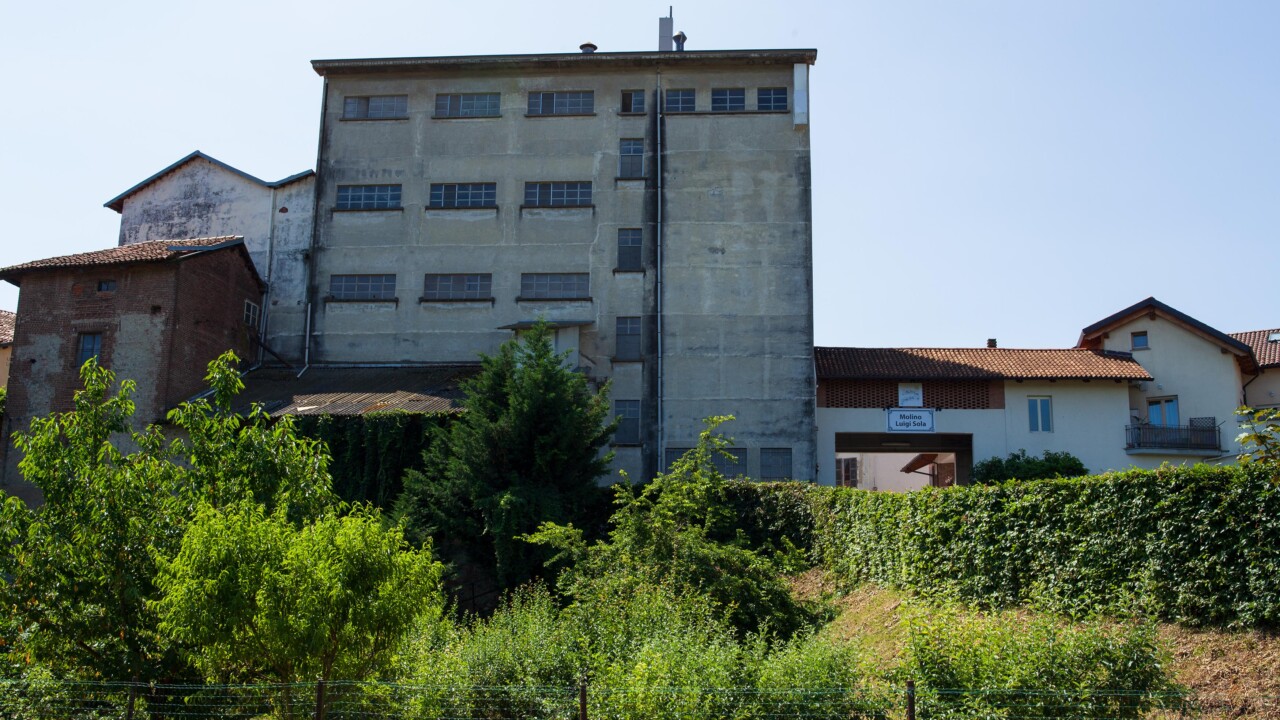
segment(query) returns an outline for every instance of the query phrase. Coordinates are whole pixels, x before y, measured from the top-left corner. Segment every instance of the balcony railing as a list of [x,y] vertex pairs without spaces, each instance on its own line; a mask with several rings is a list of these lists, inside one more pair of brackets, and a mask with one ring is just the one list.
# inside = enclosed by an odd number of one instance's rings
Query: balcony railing
[[1186,426],[1126,425],[1126,449],[1145,449],[1149,448],[1162,449],[1221,450],[1219,427]]

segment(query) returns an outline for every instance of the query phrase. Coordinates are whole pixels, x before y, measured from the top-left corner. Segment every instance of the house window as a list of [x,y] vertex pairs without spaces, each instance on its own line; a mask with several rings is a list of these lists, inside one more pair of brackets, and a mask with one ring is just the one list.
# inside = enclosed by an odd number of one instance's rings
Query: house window
[[726,112],[741,111],[745,110],[745,90],[741,88],[721,88],[712,90],[712,103],[711,108],[713,112]]
[[336,208],[340,210],[360,210],[397,209],[401,207],[401,185],[356,185],[338,186]]
[[353,274],[351,275],[331,275],[329,295],[331,299],[340,300],[386,300],[395,299],[396,276],[392,274]]
[[425,275],[423,300],[471,300],[492,299],[492,275],[487,273],[482,274],[429,274]]
[[558,91],[556,92],[531,92],[528,97],[528,115],[579,115],[592,114],[594,110],[594,91]]
[[837,457],[835,462],[836,476],[836,485],[839,487],[858,487],[858,467],[859,459],[856,457]]
[[1131,333],[1131,350],[1144,350],[1149,348],[1149,344],[1148,333],[1145,331]]
[[619,178],[644,178],[644,139],[621,139],[619,153],[620,157],[619,170]]
[[757,90],[757,109],[761,111],[784,111],[788,109],[788,92],[786,87],[780,88],[761,88]]
[[638,228],[620,228],[618,232],[617,270],[624,271],[643,271],[642,258],[642,230]]
[[76,366],[78,368],[83,366],[89,359],[98,357],[101,353],[102,341],[102,333],[82,333],[78,335],[77,343]]
[[1180,423],[1178,401],[1176,396],[1160,398],[1151,398],[1147,400],[1148,421],[1151,425],[1169,427],[1176,427]]
[[1034,397],[1028,397],[1029,427],[1030,432],[1052,432],[1052,412],[1051,397],[1047,396]]
[[451,118],[458,117],[495,117],[500,115],[500,93],[473,93],[469,94],[436,94],[435,116]]
[[792,448],[763,448],[760,452],[760,479],[766,481],[772,481],[787,480],[793,478],[792,463]]
[[246,325],[250,327],[257,327],[260,319],[260,306],[254,302],[246,300],[244,306],[244,311],[243,318]]
[[586,207],[592,205],[592,182],[526,182],[525,187],[525,207]]
[[521,290],[520,299],[589,299],[589,273],[522,273],[521,278]]
[[407,95],[392,95],[384,96],[348,97],[344,99],[343,119],[376,119],[403,118],[407,117]]
[[695,112],[695,91],[692,89],[678,89],[665,91],[665,103],[664,108],[665,112],[672,113]]
[[616,317],[616,343],[615,360],[641,360],[641,317]]
[[615,400],[615,413],[620,420],[614,435],[614,443],[625,445],[640,445],[640,400]]
[[645,91],[641,90],[623,90],[622,95],[621,113],[645,113]]
[[746,448],[724,448],[723,451],[712,452],[711,460],[713,467],[724,476],[733,477],[745,474],[746,470],[747,452]]
[[439,183],[430,185],[429,208],[471,208],[496,207],[496,183]]
[[108,279],[106,280],[99,280],[97,284],[97,292],[112,292],[116,290],[117,284],[114,279]]

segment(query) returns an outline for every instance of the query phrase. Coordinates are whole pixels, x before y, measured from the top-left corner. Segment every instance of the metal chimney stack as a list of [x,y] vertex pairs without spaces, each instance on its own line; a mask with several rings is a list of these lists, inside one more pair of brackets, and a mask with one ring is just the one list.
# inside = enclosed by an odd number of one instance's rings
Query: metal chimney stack
[[673,49],[673,42],[674,22],[672,9],[669,5],[669,12],[668,17],[659,17],[659,52],[671,52]]

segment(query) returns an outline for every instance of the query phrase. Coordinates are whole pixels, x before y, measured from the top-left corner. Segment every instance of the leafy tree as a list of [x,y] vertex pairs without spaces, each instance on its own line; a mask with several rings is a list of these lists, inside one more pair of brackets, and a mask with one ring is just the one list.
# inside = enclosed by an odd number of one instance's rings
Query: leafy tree
[[580,604],[596,597],[626,595],[628,588],[661,585],[676,589],[680,593],[701,596],[725,613],[732,625],[744,634],[770,629],[788,636],[807,621],[807,611],[792,598],[775,557],[752,550],[745,535],[739,531],[726,492],[726,480],[712,461],[731,444],[716,429],[731,416],[709,417],[697,444],[664,473],[637,489],[627,482],[615,485],[617,511],[613,514],[608,539],[588,545],[579,528],[547,522],[525,540],[558,550],[552,561],[570,564],[560,583],[564,592]]
[[556,354],[547,325],[540,323],[521,337],[503,344],[494,356],[482,356],[482,371],[463,385],[466,396],[462,417],[440,431],[425,455],[425,471],[409,471],[396,511],[418,537],[436,537],[445,556],[458,563],[476,563],[492,569],[501,587],[511,588],[537,575],[547,556],[543,550],[516,539],[544,522],[587,523],[601,496],[596,480],[606,473],[613,454],[603,452],[617,424],[611,420],[606,389],[593,394],[584,376],[566,367],[567,354]]
[[[378,511],[362,505],[346,516],[330,514],[297,528],[282,507],[269,516],[260,503],[244,502],[225,509],[205,506],[189,526],[175,559],[164,564],[158,582],[165,596],[156,604],[164,631],[192,647],[191,660],[211,683],[266,681],[288,684],[314,680],[363,680],[388,668],[408,629],[421,618],[441,613],[439,582],[443,566],[432,560],[430,549],[412,551],[398,526],[385,527]],[[320,694],[315,717],[322,717],[336,696]],[[291,718],[293,702],[286,689],[281,710]]]
[[1090,474],[1088,470],[1078,458],[1068,452],[1045,451],[1042,457],[1029,456],[1023,448],[1005,458],[993,457],[973,464],[972,480],[973,484],[997,484],[1010,480],[1032,480],[1082,476]]
[[1239,457],[1240,463],[1260,462],[1273,464],[1280,468],[1280,408],[1255,409],[1247,407],[1242,407],[1235,413],[1242,418],[1241,433],[1237,438],[1243,449]]

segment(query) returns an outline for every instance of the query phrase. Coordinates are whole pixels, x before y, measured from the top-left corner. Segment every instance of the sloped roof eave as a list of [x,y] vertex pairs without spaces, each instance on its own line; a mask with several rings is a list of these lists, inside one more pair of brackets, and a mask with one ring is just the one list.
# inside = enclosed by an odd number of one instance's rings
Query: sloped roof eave
[[277,188],[305,178],[315,174],[314,170],[303,171],[274,182],[265,181],[208,155],[198,149],[187,155],[106,202],[103,206],[122,214],[125,199],[196,159],[202,159],[220,168],[266,188]]

